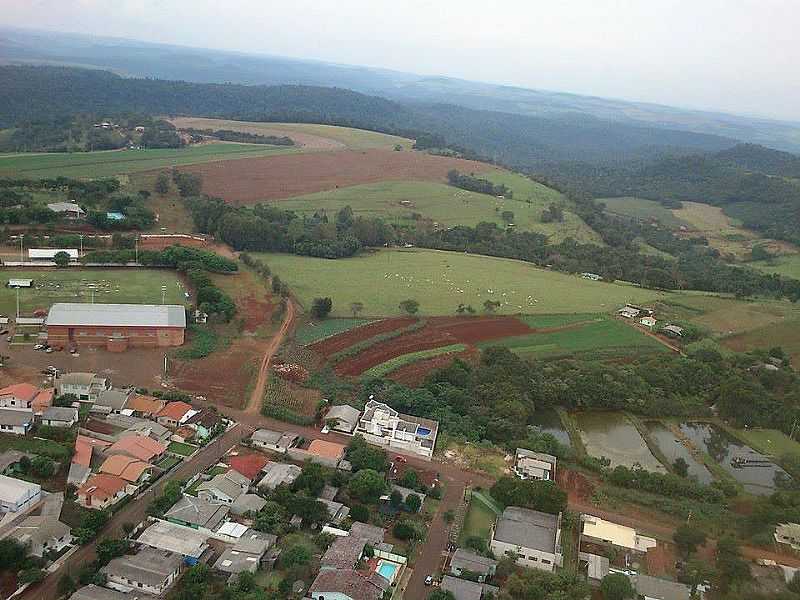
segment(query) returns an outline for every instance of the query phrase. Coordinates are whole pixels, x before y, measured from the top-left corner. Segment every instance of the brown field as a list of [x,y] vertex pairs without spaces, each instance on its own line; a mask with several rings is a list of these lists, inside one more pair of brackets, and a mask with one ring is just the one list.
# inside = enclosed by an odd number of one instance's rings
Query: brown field
[[413,317],[397,317],[399,318],[386,319],[367,324],[324,339],[314,344],[309,346],[310,349],[326,357],[345,349],[359,342],[383,333],[385,333],[409,326],[417,320]]
[[416,152],[374,149],[367,151],[344,151],[298,154],[214,162],[186,167],[182,170],[201,174],[204,181],[204,193],[224,198],[229,203],[241,205],[286,198],[348,186],[391,180],[445,181],[447,172],[454,169],[466,172],[487,171],[486,164],[461,159],[437,156]]
[[472,362],[477,359],[479,352],[477,348],[470,348],[465,351],[460,353],[438,356],[425,360],[418,361],[404,366],[388,374],[387,378],[407,386],[412,387],[420,385],[431,372],[448,366],[453,360],[458,359],[464,360],[468,362]]

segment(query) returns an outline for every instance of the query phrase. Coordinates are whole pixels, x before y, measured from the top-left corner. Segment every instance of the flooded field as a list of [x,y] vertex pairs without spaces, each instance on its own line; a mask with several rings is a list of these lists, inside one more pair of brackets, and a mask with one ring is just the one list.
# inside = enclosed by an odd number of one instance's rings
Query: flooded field
[[710,484],[713,480],[713,476],[704,464],[696,459],[691,452],[681,440],[677,438],[673,432],[659,422],[651,421],[646,423],[647,428],[652,438],[657,444],[659,449],[671,464],[678,458],[683,458],[689,466],[688,473],[691,477],[695,477],[697,481],[703,484]]
[[612,412],[582,412],[574,415],[579,428],[582,441],[589,455],[599,458],[604,456],[610,460],[612,468],[619,465],[632,467],[637,463],[647,470],[655,472],[665,472],[666,470],[650,451],[636,427],[627,420],[623,414]]
[[551,434],[559,442],[567,446],[571,446],[571,442],[568,433],[564,428],[558,413],[555,409],[536,410],[533,416],[532,423],[540,432]]
[[[698,449],[707,453],[737,480],[742,484],[746,491],[753,494],[762,495],[771,494],[775,489],[775,479],[776,475],[788,477],[785,471],[771,461],[767,457],[735,439],[723,430],[711,424],[705,423],[684,423],[680,425],[682,432]],[[734,467],[732,463],[733,459],[749,461],[749,464],[740,468]]]

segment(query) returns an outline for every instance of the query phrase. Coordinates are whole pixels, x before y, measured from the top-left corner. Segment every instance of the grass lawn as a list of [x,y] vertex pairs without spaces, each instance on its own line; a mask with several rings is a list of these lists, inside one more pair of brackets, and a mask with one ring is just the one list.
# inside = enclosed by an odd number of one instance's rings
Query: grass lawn
[[479,537],[488,541],[491,535],[491,529],[495,521],[497,514],[481,497],[473,492],[469,506],[460,535],[459,545],[463,546],[467,538],[472,537]]
[[540,333],[511,337],[480,344],[480,347],[500,345],[511,349],[518,354],[530,356],[540,356],[602,351],[617,351],[625,354],[648,351],[657,352],[667,352],[666,348],[651,337],[645,335],[635,328],[620,321],[604,315],[598,315],[591,321],[568,329],[546,333]]
[[408,181],[387,181],[378,183],[353,186],[326,191],[281,201],[281,208],[310,215],[324,208],[332,219],[335,212],[349,205],[357,216],[378,217],[395,224],[406,225],[414,223],[413,215],[418,214],[444,227],[452,227],[457,225],[474,226],[481,222],[490,222],[502,227],[506,226],[500,215],[504,211],[513,211],[515,227],[521,231],[534,231],[550,236],[556,243],[569,235],[581,241],[600,241],[596,234],[572,212],[565,213],[565,223],[541,223],[541,211],[552,202],[566,206],[566,201],[558,192],[534,182],[530,192],[531,203],[518,199],[516,192],[513,199],[503,199],[488,195],[471,192],[441,183]]
[[623,284],[587,281],[579,277],[538,268],[531,264],[520,261],[459,253],[417,249],[386,249],[348,259],[331,260],[284,254],[255,254],[287,283],[306,308],[310,308],[314,296],[330,296],[333,301],[333,316],[346,316],[352,302],[363,302],[365,315],[384,316],[401,314],[398,303],[410,298],[420,301],[420,315],[453,315],[459,303],[469,304],[480,311],[485,300],[501,301],[498,313],[513,314],[610,312],[626,302],[648,302],[658,298],[679,296]]
[[740,437],[746,440],[749,445],[758,450],[768,455],[779,457],[788,454],[800,455],[800,443],[792,439],[781,431],[772,429],[741,429],[736,431]]
[[338,319],[328,319],[316,322],[310,322],[302,326],[295,334],[295,341],[301,345],[308,345],[320,340],[372,322],[372,319],[366,319],[340,318]]
[[185,457],[192,455],[198,448],[195,446],[189,444],[177,442],[171,442],[168,446],[167,450],[175,454]]
[[163,149],[34,154],[22,153],[0,156],[0,176],[14,176],[32,178],[46,178],[60,176],[83,178],[107,177],[175,166],[194,164],[239,158],[267,156],[276,154],[297,153],[299,149],[289,147],[242,144],[215,143],[211,144],[196,145],[178,149]]
[[660,202],[634,197],[616,197],[614,198],[600,198],[597,202],[602,202],[606,204],[607,212],[614,214],[638,219],[647,220],[655,219],[665,227],[672,229],[678,229],[682,226],[689,226],[688,222],[677,217],[673,211],[665,207]]
[[170,469],[181,462],[181,459],[175,456],[169,455],[165,456],[154,465],[157,467],[166,470]]
[[800,279],[800,254],[794,254],[792,255],[784,255],[768,261],[752,262],[748,265],[764,272],[770,273],[774,273],[788,277]]
[[[167,269],[138,269],[134,268],[106,269],[88,269],[70,268],[66,269],[41,269],[27,270],[7,269],[3,271],[4,284],[11,278],[33,278],[34,289],[20,289],[20,314],[29,314],[38,308],[48,308],[52,304],[58,302],[91,302],[93,288],[95,303],[144,303],[161,304],[161,287],[166,285],[166,303],[184,304],[184,285],[174,271]],[[7,315],[15,314],[16,290],[0,285],[0,313]]]
[[227,473],[230,469],[226,467],[220,465],[217,465],[207,472],[212,477],[216,476],[217,475]]
[[10,434],[0,434],[0,453],[9,450],[16,450],[49,457],[58,460],[63,460],[69,458],[72,453],[71,449],[61,445],[54,441],[45,439],[35,438],[31,436],[21,436]]

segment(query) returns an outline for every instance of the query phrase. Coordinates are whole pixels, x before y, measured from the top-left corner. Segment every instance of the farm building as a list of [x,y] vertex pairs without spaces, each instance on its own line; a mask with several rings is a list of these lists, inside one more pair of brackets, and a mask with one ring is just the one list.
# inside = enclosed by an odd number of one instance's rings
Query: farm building
[[63,216],[68,219],[79,219],[85,217],[86,215],[85,211],[77,204],[68,202],[56,202],[47,204],[48,209]]
[[30,248],[28,251],[29,260],[34,261],[38,260],[53,261],[58,253],[64,253],[68,254],[71,261],[77,261],[79,258],[79,253],[78,249],[41,248]]
[[641,324],[647,327],[652,328],[656,325],[657,322],[655,318],[651,316],[647,316],[640,319],[640,324]]
[[46,323],[49,344],[103,346],[110,351],[123,351],[130,347],[140,347],[147,348],[177,346],[184,344],[186,321],[184,306],[175,305],[113,304],[56,303],[50,309]]
[[684,333],[684,329],[677,325],[671,324],[664,327],[663,330],[664,333],[672,337],[682,337]]

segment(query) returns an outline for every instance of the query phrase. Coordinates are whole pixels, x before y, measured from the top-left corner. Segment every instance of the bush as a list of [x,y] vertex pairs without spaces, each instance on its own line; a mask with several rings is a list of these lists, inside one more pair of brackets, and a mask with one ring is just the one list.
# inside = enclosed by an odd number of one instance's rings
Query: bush
[[370,515],[369,509],[365,505],[359,504],[354,504],[351,508],[350,512],[350,516],[353,521],[368,523]]
[[410,540],[418,538],[418,531],[412,522],[405,520],[401,520],[396,523],[393,529],[393,533],[395,537],[401,540]]

